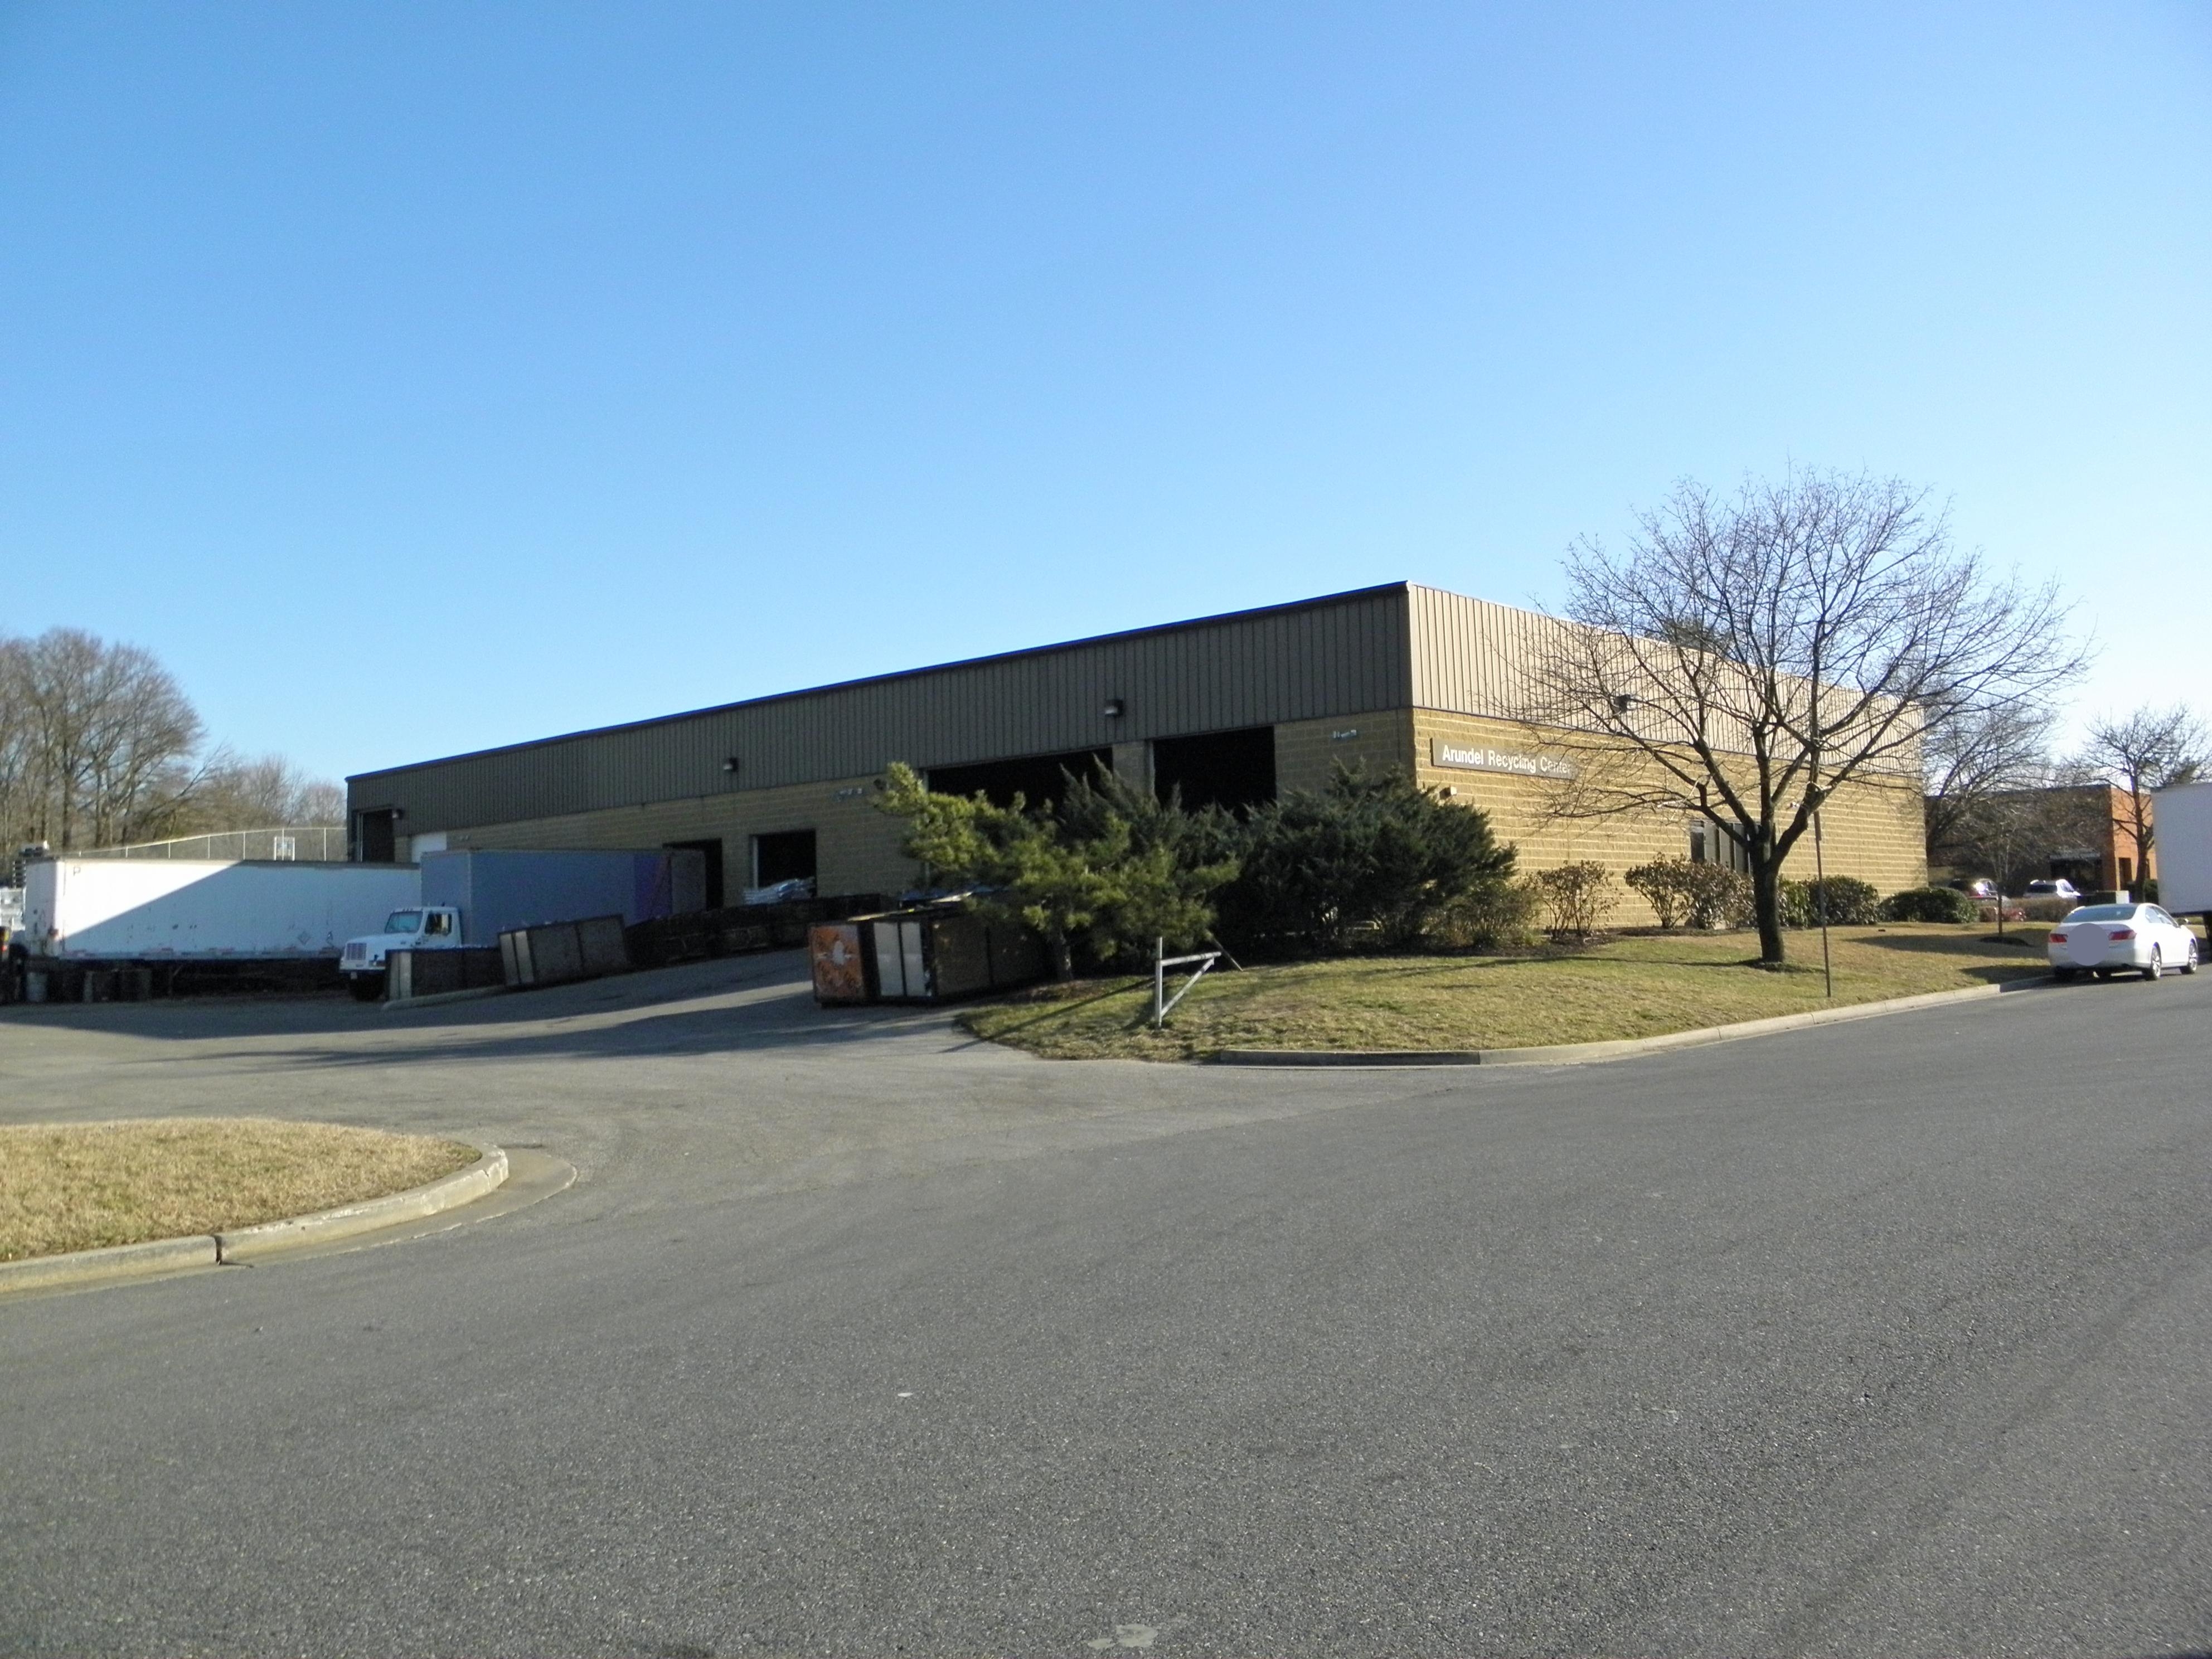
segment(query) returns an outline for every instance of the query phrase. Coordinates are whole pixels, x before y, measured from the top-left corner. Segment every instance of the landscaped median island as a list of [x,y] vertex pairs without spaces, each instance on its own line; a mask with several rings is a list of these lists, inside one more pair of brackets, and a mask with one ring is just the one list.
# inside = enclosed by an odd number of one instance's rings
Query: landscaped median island
[[328,1124],[246,1118],[132,1120],[80,1124],[0,1126],[0,1263],[154,1240],[220,1233],[371,1200],[436,1181],[478,1160],[479,1148],[451,1140]]
[[1757,938],[1746,933],[1628,934],[1586,947],[1494,955],[1377,955],[1209,973],[1156,1031],[1152,1028],[1150,976],[1092,980],[1053,986],[963,1011],[959,1022],[975,1035],[1049,1058],[1206,1059],[1228,1048],[1327,1050],[1477,1050],[1629,1039],[2043,975],[2043,928],[2023,928],[2001,944],[1979,929],[1893,923],[1832,930],[1835,997],[1826,997],[1817,935],[1795,934],[1792,962],[1778,973],[1751,965]]

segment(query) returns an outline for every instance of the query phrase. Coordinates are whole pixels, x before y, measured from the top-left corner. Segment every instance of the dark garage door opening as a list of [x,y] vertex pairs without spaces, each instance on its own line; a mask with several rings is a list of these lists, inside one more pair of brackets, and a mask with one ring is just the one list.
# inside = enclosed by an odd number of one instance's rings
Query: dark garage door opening
[[1274,729],[1270,726],[1154,740],[1152,747],[1155,791],[1163,800],[1179,787],[1182,805],[1188,811],[1215,805],[1235,812],[1273,800],[1277,793]]
[[970,796],[980,792],[998,806],[1010,806],[1014,794],[1018,792],[1030,808],[1060,798],[1066,790],[1065,773],[1085,779],[1112,769],[1110,748],[1078,750],[974,764],[929,769],[927,775],[928,787],[935,793]]
[[813,879],[817,875],[817,832],[811,829],[756,835],[752,839],[753,886],[763,887],[793,879]]
[[357,816],[357,856],[360,862],[390,863],[396,860],[396,821],[399,813],[394,809],[379,809],[361,811]]

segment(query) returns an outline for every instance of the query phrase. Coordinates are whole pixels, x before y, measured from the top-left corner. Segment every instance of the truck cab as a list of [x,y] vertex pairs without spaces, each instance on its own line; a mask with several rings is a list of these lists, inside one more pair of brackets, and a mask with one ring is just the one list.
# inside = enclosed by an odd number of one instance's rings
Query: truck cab
[[373,1001],[383,994],[387,955],[395,951],[417,951],[460,948],[462,941],[461,915],[458,907],[414,906],[392,911],[380,932],[346,941],[339,967],[356,998]]

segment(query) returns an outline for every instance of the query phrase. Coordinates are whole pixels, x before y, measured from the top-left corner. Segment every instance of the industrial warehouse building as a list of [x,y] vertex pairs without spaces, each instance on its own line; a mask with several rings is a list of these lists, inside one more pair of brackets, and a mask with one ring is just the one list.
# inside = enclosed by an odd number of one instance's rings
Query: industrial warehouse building
[[[906,761],[940,791],[1056,796],[1063,771],[1099,766],[1186,802],[1237,807],[1327,784],[1338,765],[1396,766],[1487,812],[1498,836],[1518,845],[1524,871],[1593,859],[1619,872],[1659,855],[1728,856],[1729,842],[1709,824],[1654,811],[1556,821],[1545,810],[1553,770],[1542,730],[1523,724],[1522,667],[1552,618],[1431,588],[1398,584],[842,684],[357,775],[348,781],[355,856],[406,860],[441,848],[682,848],[705,854],[707,904],[737,902],[738,889],[811,877],[822,894],[901,891],[918,873],[900,850],[901,824],[875,807],[885,765]],[[1918,778],[1900,775],[1845,786],[1826,811],[1826,868],[1891,891],[1923,884],[1926,872]],[[1620,921],[1638,921],[1641,902],[1625,894]]]

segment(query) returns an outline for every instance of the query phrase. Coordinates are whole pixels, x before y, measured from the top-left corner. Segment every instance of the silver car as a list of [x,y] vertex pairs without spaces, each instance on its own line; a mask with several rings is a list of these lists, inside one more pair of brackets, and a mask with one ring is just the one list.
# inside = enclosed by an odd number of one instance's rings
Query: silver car
[[2053,977],[2067,979],[2087,971],[2102,979],[2124,970],[2154,981],[2171,969],[2188,975],[2197,972],[2200,949],[2196,936],[2161,908],[2154,904],[2115,903],[2077,907],[2052,928],[2046,942],[2047,958]]

